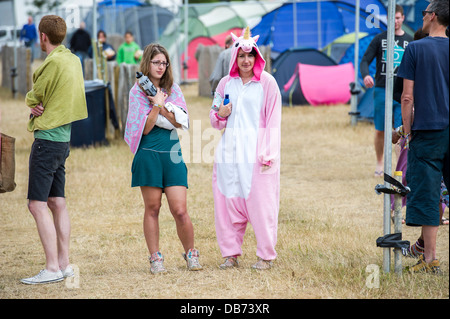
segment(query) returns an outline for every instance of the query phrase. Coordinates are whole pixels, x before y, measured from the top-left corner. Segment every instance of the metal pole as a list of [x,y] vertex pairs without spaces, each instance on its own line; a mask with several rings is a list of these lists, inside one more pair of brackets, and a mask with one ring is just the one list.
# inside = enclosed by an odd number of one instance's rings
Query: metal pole
[[[355,86],[353,90],[358,92],[359,88],[359,75],[358,77],[359,69],[359,40],[360,18],[360,0],[356,0],[355,7],[355,36],[354,63],[355,77],[354,84]],[[357,117],[358,95],[353,93],[351,96],[351,125],[354,126],[357,124]]]
[[16,19],[16,7],[15,0],[12,0],[13,12],[13,62],[14,64],[12,69],[11,67],[12,88],[12,93],[14,100],[17,96],[17,45],[18,45],[17,41],[16,24],[17,24]]
[[297,34],[297,0],[294,0],[293,5],[293,35],[294,39],[293,40],[294,46],[295,48],[298,47]]
[[143,48],[145,44],[142,39],[140,31],[140,27],[139,20],[138,10],[136,6],[135,5],[132,9],[134,17],[134,21],[136,21],[135,25],[134,23],[134,28],[133,33],[134,31],[134,36],[135,42],[137,42],[141,48]]
[[[401,211],[402,207],[402,196],[399,194],[395,194],[394,197],[394,233],[402,233],[402,215]],[[402,275],[402,253],[400,248],[394,248],[394,272],[400,276]],[[401,184],[402,180],[402,171],[395,171],[394,176]]]
[[[317,14],[318,32],[318,50],[322,50],[322,39],[321,22],[321,0],[318,0],[317,3]],[[360,0],[356,0],[358,1]]]
[[[158,16],[156,10],[157,12],[157,7],[154,5],[152,5],[152,14],[154,38],[154,43],[159,42],[158,25]],[[143,43],[144,46],[148,44],[144,43]]]
[[185,0],[185,4],[184,21],[185,44],[185,50],[183,67],[184,69],[184,79],[185,83],[188,79],[187,80],[188,75],[188,71],[187,67],[188,63],[188,41],[189,43],[188,34],[188,18],[189,4],[189,0]]
[[110,24],[112,24],[114,29],[113,28],[112,33],[116,33],[117,32],[116,29],[116,13],[117,15],[116,8],[116,0],[113,0],[112,2],[113,6],[112,11],[113,9],[113,20],[114,22]]
[[[96,0],[93,0],[93,22],[92,41],[92,46],[97,45],[97,11]],[[96,80],[97,78],[97,60],[95,56],[93,59],[93,80]]]
[[[388,21],[386,60],[386,84],[385,107],[385,117],[384,140],[384,172],[390,174],[392,163],[392,117],[393,95],[393,80],[394,74],[393,70],[395,21],[395,8],[396,0],[389,0],[387,17]],[[384,194],[384,208],[383,223],[384,235],[391,234],[390,208],[390,194]],[[383,248],[383,267],[385,272],[389,272],[390,264],[390,248]],[[388,187],[387,182],[385,182],[385,186]]]

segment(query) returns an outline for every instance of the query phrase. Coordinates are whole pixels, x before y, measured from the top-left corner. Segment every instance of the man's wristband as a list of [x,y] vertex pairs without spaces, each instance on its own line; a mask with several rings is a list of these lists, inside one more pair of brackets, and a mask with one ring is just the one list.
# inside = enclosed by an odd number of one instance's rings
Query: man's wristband
[[153,104],[153,106],[161,108],[163,107],[159,104]]

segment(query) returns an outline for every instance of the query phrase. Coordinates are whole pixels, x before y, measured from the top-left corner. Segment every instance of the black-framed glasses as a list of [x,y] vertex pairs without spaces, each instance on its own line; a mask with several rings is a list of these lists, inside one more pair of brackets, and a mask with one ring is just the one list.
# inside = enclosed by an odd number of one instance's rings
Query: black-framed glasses
[[151,62],[153,65],[158,67],[162,65],[162,66],[166,68],[170,65],[169,62],[164,62],[157,60],[155,61],[151,61]]
[[437,15],[438,14],[433,11],[429,11],[423,10],[422,12],[422,16],[425,17],[427,13],[431,13],[429,14],[434,13],[435,13],[436,17]]

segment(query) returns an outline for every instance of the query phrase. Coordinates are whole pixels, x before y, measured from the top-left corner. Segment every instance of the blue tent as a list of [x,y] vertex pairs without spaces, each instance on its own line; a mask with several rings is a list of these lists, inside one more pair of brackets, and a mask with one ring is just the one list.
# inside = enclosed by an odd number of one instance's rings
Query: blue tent
[[[374,110],[373,105],[373,89],[366,89],[364,85],[363,79],[359,71],[358,77],[360,86],[362,89],[361,93],[358,96],[358,104],[357,109],[360,114],[357,120],[362,120],[366,121],[373,122],[373,114]],[[370,43],[376,34],[369,35],[368,35],[359,40],[359,59],[358,63],[360,63],[365,52]],[[354,56],[355,46],[353,43],[346,51],[339,63],[340,64],[351,62],[354,64]],[[375,58],[369,66],[369,72],[372,77],[375,77],[376,69],[376,60]]]
[[101,2],[96,3],[98,7],[107,6],[113,6],[114,4],[117,6],[127,7],[134,6],[138,6],[143,5],[143,2],[145,1],[133,0],[114,0],[116,1],[110,0],[105,0]]
[[427,6],[429,5],[429,1],[427,0],[416,0],[416,2],[415,3],[408,6],[403,6],[405,13],[406,18],[405,20],[405,24],[406,24],[414,31],[416,31],[423,26],[423,21],[422,10],[426,10]]
[[[363,56],[369,45],[375,36],[377,34],[370,34],[360,39],[359,40],[359,54],[358,59],[359,57],[358,63],[360,64]],[[344,64],[350,62],[354,65],[355,47],[354,42],[353,44],[349,46],[345,53],[338,63],[339,64]],[[376,60],[375,58],[369,66],[369,72],[374,78],[376,71]],[[360,82],[360,85],[363,85],[363,80],[361,75],[360,73],[358,74]]]
[[[354,0],[337,0],[338,1],[306,2],[302,2],[296,3],[297,37],[297,46],[317,49],[321,49],[343,34],[354,32],[355,26],[355,7]],[[263,16],[259,24],[252,29],[252,35],[260,35],[258,42],[259,45],[271,45],[272,51],[279,53],[294,47],[293,13],[294,3],[287,3]],[[386,10],[382,3],[377,0],[361,0],[360,21],[360,32],[366,32],[370,34],[375,34],[387,29],[386,23],[379,21],[379,29],[373,23],[373,6],[375,5],[381,18],[386,16]],[[319,11],[320,13],[320,28],[318,21]]]
[[373,123],[374,113],[374,100],[373,96],[374,92],[374,88],[370,88],[365,91],[365,93],[361,94],[358,102],[357,111],[359,112],[358,119],[360,121],[365,121]]

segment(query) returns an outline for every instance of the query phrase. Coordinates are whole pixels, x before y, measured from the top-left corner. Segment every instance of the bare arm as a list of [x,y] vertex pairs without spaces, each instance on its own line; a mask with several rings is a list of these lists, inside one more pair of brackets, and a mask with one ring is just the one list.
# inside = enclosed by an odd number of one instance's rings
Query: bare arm
[[401,98],[401,108],[403,124],[403,131],[405,135],[410,134],[411,132],[411,128],[414,119],[413,115],[414,95],[413,93],[414,89],[414,81],[406,79],[404,79],[403,86],[403,92]]
[[174,127],[179,128],[181,127],[181,124],[177,123],[175,119],[175,114],[171,112],[167,111],[167,110],[163,105],[160,110],[160,114],[166,118]]
[[[154,96],[148,96],[150,102],[154,105],[153,109],[151,110],[158,109],[158,113],[167,118],[172,125],[177,128],[181,127],[181,125],[176,122],[175,119],[175,115],[167,110],[164,106],[165,102],[167,98],[167,94],[163,93],[160,88],[157,88],[157,94]],[[151,128],[153,128],[154,124],[156,123],[157,115],[156,115],[154,119],[153,124]],[[150,113],[149,116],[150,118]],[[145,129],[144,132],[145,134]]]
[[160,108],[158,107],[153,107],[149,114],[148,115],[144,128],[143,135],[147,135],[152,130],[155,125],[158,115],[160,112]]

